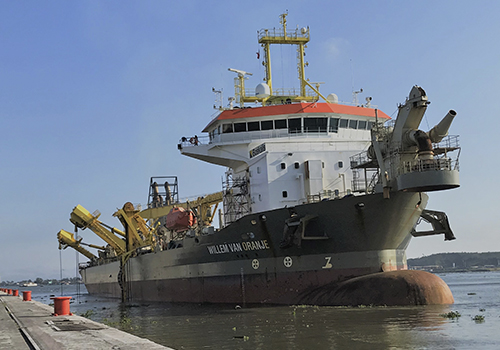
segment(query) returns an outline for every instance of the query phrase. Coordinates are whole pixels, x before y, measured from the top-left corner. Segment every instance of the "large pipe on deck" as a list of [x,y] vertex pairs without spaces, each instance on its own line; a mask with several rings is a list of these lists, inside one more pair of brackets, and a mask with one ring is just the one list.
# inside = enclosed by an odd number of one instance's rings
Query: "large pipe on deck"
[[416,145],[418,148],[418,152],[419,158],[424,159],[432,159],[434,154],[433,153],[433,149],[432,142],[429,135],[425,132],[421,130],[410,130],[405,133],[404,144],[408,146],[412,146]]
[[450,127],[453,120],[457,113],[453,110],[450,110],[444,118],[435,126],[428,132],[431,141],[434,143],[440,142],[442,139],[448,135],[448,131]]

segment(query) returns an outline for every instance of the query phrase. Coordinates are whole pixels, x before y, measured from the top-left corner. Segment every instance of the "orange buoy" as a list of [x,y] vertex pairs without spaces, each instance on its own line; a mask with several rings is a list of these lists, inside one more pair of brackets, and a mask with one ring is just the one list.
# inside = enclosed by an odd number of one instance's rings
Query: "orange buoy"
[[50,299],[54,300],[54,311],[53,315],[55,316],[64,315],[73,315],[70,311],[70,305],[69,300],[73,297],[51,297]]
[[31,301],[31,291],[24,291],[22,292],[23,294],[23,301]]

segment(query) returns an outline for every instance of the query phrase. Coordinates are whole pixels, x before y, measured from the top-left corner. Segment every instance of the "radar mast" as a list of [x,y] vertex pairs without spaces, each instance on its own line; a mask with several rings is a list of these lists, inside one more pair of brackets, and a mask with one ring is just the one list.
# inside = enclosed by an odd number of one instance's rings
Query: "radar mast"
[[[306,101],[309,102],[316,102],[321,97],[325,102],[330,103],[319,91],[319,87],[320,83],[312,83],[307,80],[305,76],[305,68],[309,64],[304,60],[306,44],[310,41],[309,27],[297,28],[293,31],[287,33],[287,22],[286,18],[287,12],[280,15],[280,23],[283,28],[263,29],[258,32],[258,41],[264,52],[262,64],[265,68],[265,84],[258,85],[267,85],[269,93],[261,95],[257,94],[252,95],[245,92],[244,85],[244,81],[249,73],[234,69],[228,69],[239,74],[235,79],[235,88],[236,100],[240,102],[240,106],[243,107],[245,103],[260,102],[264,105],[283,104]],[[300,86],[300,90],[292,89],[277,89],[273,90],[272,83],[271,60],[270,46],[274,44],[281,45],[297,45],[297,63],[298,75]]]

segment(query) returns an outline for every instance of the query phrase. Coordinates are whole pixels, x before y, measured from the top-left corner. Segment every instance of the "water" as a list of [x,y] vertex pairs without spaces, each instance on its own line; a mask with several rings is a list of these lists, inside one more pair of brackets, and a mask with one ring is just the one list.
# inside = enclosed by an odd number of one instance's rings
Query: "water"
[[[253,307],[237,308],[233,305],[170,304],[166,303],[134,303],[122,304],[116,300],[99,298],[88,295],[82,286],[82,295],[77,295],[75,286],[64,286],[64,295],[73,296],[71,311],[79,315],[86,313],[93,320],[103,322],[139,336],[176,349],[395,349],[499,349],[500,339],[500,272],[478,272],[474,273],[456,273],[439,275],[449,284],[455,298],[455,304],[450,306],[344,308],[303,306]],[[33,300],[50,303],[50,295],[60,296],[60,286],[31,287]],[[441,315],[452,311],[458,311],[462,316],[454,321]],[[477,322],[472,319],[477,315],[484,316],[484,322]]]

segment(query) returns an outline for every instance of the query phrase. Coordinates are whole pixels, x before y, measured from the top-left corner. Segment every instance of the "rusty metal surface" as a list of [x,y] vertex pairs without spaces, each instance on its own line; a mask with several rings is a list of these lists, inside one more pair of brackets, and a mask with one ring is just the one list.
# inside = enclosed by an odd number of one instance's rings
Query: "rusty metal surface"
[[407,270],[378,273],[355,278],[341,283],[338,287],[330,288],[323,288],[310,295],[312,303],[316,302],[321,305],[329,304],[341,306],[372,305],[400,306],[403,305],[424,305],[453,304],[454,300],[453,296],[448,286],[440,277],[424,271]]

